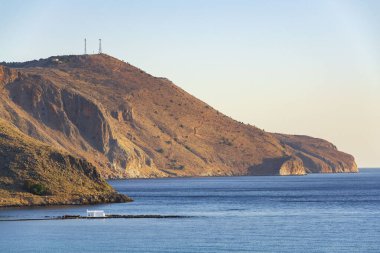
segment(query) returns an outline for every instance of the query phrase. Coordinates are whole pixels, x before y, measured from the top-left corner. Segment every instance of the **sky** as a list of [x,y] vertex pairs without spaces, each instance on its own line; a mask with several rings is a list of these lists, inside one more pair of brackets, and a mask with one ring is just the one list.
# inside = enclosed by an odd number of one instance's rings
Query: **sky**
[[0,0],[0,62],[23,61],[49,57],[53,55],[82,54],[84,50],[83,39],[87,38],[87,51],[96,53],[98,49],[98,38],[102,39],[103,52],[128,62],[156,76],[167,77],[180,87],[236,120],[255,125],[267,131],[294,134],[303,134],[330,140],[341,150],[354,155],[359,167],[380,167],[380,1],[374,0],[259,0],[191,0],[160,0],[89,1],[81,0],[28,0]]

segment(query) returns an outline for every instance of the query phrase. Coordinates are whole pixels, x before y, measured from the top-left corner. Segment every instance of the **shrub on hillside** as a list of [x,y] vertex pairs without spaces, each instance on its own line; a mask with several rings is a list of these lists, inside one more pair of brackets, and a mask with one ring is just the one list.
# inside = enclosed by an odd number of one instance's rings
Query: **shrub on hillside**
[[51,192],[49,190],[44,184],[40,183],[34,183],[30,181],[25,181],[25,187],[27,191],[33,194],[43,196],[43,195],[47,195]]

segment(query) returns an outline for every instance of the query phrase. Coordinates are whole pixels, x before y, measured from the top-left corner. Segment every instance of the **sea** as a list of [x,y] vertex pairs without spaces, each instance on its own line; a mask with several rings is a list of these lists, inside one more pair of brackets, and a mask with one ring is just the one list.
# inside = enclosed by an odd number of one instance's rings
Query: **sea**
[[[332,253],[347,252],[376,253],[380,252],[380,169],[361,169],[359,174],[313,174],[305,176],[216,177],[115,180],[109,182],[118,191],[132,197],[135,202],[89,206],[44,207],[26,208],[4,208],[0,210],[0,252],[145,252],[208,252],[290,252],[321,252]],[[84,220],[45,220],[11,221],[17,219],[32,219],[64,215],[86,215],[86,210],[103,210],[108,214],[137,214],[176,215],[182,217],[174,218],[106,219]]]

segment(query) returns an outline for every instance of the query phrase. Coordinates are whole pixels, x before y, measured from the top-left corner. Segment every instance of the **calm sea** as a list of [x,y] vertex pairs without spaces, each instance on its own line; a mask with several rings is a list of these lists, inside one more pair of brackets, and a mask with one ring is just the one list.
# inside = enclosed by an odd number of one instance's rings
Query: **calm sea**
[[162,219],[117,219],[83,220],[17,221],[0,221],[0,252],[208,252],[329,252],[361,252],[365,253],[380,252],[380,170],[364,169],[358,174],[333,174],[286,177],[233,177],[127,180],[109,181],[118,191],[129,195],[135,199],[134,203],[73,207],[0,209],[0,219],[31,218],[69,214],[85,215],[86,209],[101,209],[113,214],[167,214],[192,216],[188,218]]

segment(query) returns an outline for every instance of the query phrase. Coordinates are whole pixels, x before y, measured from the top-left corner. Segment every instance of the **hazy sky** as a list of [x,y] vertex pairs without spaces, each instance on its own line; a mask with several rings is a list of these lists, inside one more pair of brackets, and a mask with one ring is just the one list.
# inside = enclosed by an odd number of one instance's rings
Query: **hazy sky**
[[334,143],[339,149],[355,155],[359,167],[380,166],[380,1],[320,0],[287,1],[283,0],[240,1],[236,0],[162,1],[74,1],[30,1],[0,0],[0,61],[22,61],[64,54],[81,54],[83,50],[83,39],[88,38],[88,52],[97,51],[98,38],[102,38],[104,52],[137,66],[156,76],[165,76],[187,91],[228,115],[240,121],[253,124],[268,131],[309,135],[324,138]]

